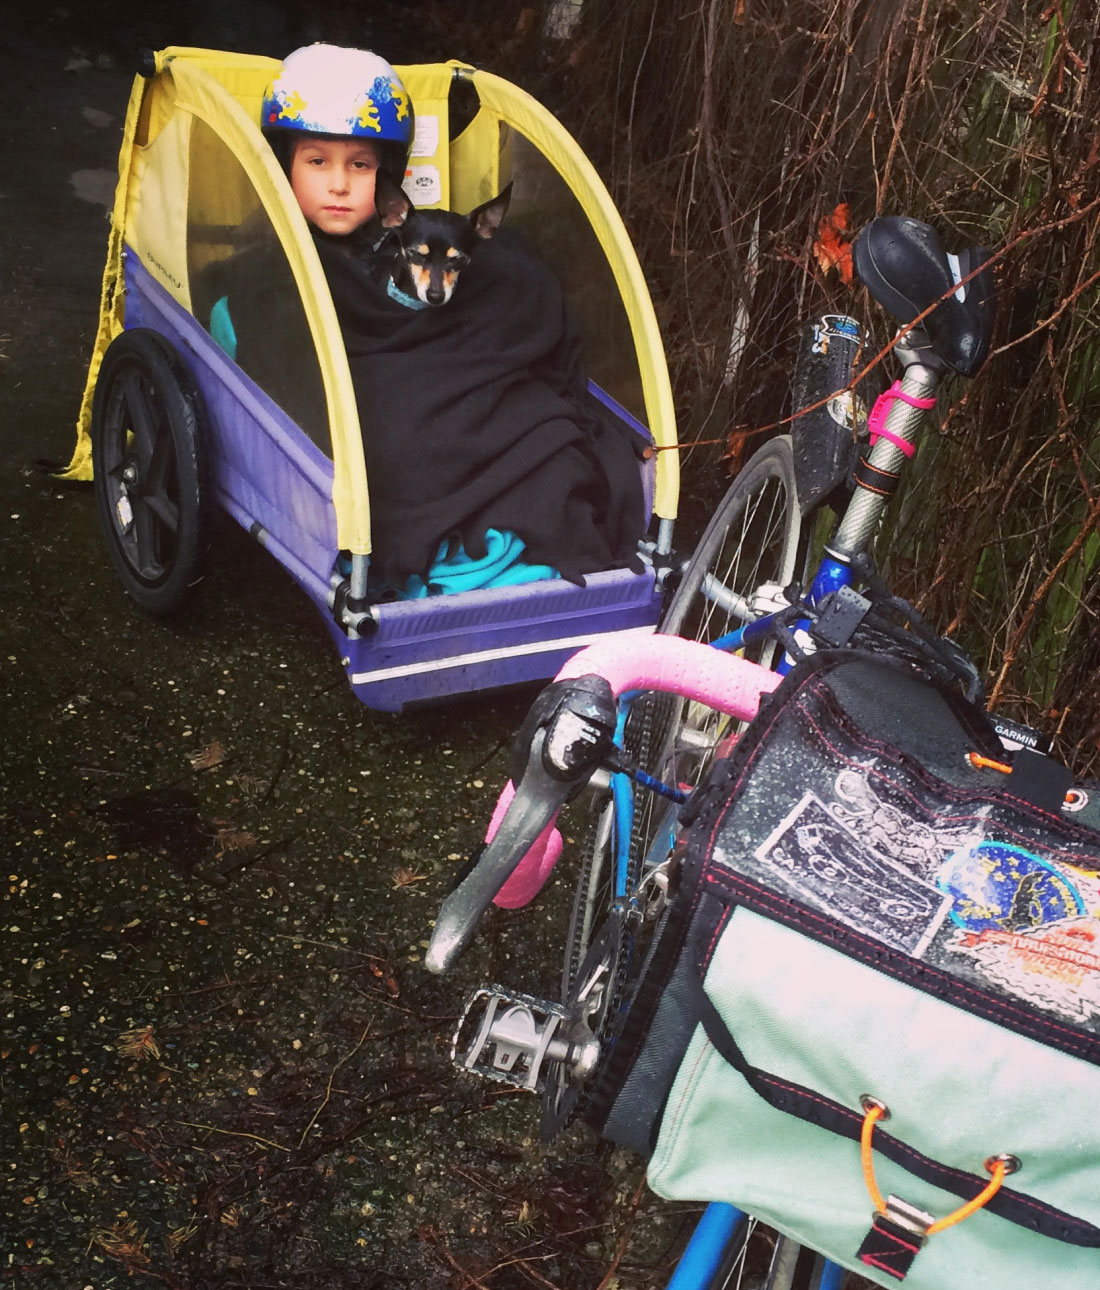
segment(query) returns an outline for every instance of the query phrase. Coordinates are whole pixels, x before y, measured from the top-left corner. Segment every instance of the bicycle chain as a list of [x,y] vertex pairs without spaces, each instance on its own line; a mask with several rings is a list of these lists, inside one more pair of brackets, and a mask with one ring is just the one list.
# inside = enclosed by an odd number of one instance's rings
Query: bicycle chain
[[[626,922],[620,912],[612,912],[592,940],[575,985],[565,1006],[566,1016],[565,1029],[585,1019],[581,1012],[582,998],[601,965],[608,963],[609,975],[597,1023],[591,1031],[600,1044],[601,1060],[613,1027],[612,1022],[618,1017],[626,980],[626,955],[623,943]],[[551,1063],[543,1092],[540,1133],[544,1141],[549,1141],[568,1126],[580,1111],[598,1070],[582,1079],[563,1081],[564,1067],[559,1063]]]

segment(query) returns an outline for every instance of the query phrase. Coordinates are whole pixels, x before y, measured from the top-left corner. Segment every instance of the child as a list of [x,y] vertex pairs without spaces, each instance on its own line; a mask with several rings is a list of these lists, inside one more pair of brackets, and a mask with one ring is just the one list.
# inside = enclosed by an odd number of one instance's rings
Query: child
[[317,43],[295,51],[287,59],[264,95],[260,125],[289,177],[296,198],[311,226],[330,236],[354,239],[374,220],[373,230],[382,234],[375,217],[375,187],[378,169],[384,168],[399,185],[403,180],[414,133],[414,116],[410,97],[393,67],[373,52]]
[[309,222],[324,233],[335,236],[346,236],[355,232],[375,215],[375,189],[381,149],[372,141],[356,138],[346,139],[304,135],[294,141],[289,177],[292,189],[301,209]]
[[[354,253],[368,240],[375,245],[385,233],[376,219],[375,193],[378,171],[383,165],[399,184],[403,177],[413,137],[414,119],[410,98],[393,67],[373,52],[318,43],[290,54],[265,92],[261,110],[261,128],[280,163],[315,237],[322,235],[344,254]],[[238,331],[254,332],[253,319],[270,312],[272,302],[254,290],[248,293],[241,286],[218,299],[210,313],[210,331],[217,343],[239,362]],[[255,369],[255,355],[241,364]],[[237,282],[245,278],[238,265]]]
[[486,241],[445,308],[417,310],[388,295],[378,270],[387,234],[375,212],[375,192],[380,172],[400,184],[413,140],[413,110],[407,93],[393,68],[375,53],[318,44],[290,54],[264,96],[261,121],[312,231],[344,337],[364,435],[374,541],[371,565],[372,594],[399,598],[563,576],[579,582],[585,573],[632,563],[646,518],[637,460],[630,435],[591,413],[575,335],[559,285],[542,265],[518,249]]

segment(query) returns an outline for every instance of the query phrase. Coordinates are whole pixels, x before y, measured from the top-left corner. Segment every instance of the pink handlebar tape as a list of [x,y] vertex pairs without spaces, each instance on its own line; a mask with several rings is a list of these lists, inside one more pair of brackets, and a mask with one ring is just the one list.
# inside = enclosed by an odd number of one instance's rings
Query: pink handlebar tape
[[[698,642],[661,634],[629,635],[587,646],[565,663],[555,679],[564,680],[592,674],[605,676],[616,697],[630,690],[655,690],[675,693],[746,721],[755,716],[761,696],[774,690],[783,678],[747,660]],[[495,896],[494,903],[503,908],[519,908],[531,901],[548,879],[562,851],[562,835],[551,820]],[[502,791],[486,835],[486,843],[494,836],[515,793],[510,781]]]

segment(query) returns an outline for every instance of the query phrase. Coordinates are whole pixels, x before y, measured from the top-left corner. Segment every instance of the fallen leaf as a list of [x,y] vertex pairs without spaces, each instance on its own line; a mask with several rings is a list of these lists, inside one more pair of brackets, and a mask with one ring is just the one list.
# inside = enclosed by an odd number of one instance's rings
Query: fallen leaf
[[850,208],[848,203],[839,203],[830,214],[819,221],[818,230],[819,238],[813,245],[813,252],[823,273],[828,273],[833,267],[837,269],[843,282],[850,283],[853,277],[853,270],[851,250],[851,240],[844,237],[849,231]]
[[380,979],[392,998],[398,997],[400,990],[394,974],[388,964],[382,965],[372,962],[369,966],[371,971],[376,978]]
[[160,1048],[153,1036],[153,1025],[121,1033],[116,1042],[116,1050],[123,1056],[137,1059],[152,1060],[160,1058]]
[[94,1234],[92,1241],[110,1256],[125,1262],[141,1265],[149,1264],[150,1260],[146,1252],[147,1234],[138,1235],[136,1222],[132,1220],[124,1222],[120,1220],[108,1229],[101,1229]]
[[191,766],[196,769],[205,769],[214,767],[222,763],[226,757],[226,750],[220,741],[215,741],[190,757]]
[[170,1251],[174,1252],[193,1237],[198,1232],[198,1223],[193,1220],[185,1226],[171,1230],[167,1233],[166,1238]]
[[216,854],[219,859],[228,852],[247,850],[256,844],[257,840],[255,835],[246,831],[240,831],[230,828],[219,828],[215,834],[215,842]]
[[404,866],[399,866],[392,871],[393,884],[396,889],[427,880],[427,876]]

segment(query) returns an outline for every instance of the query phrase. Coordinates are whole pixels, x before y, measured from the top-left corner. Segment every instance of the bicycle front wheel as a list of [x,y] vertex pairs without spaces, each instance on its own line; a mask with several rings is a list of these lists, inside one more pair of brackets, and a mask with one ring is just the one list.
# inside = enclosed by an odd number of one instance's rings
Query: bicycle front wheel
[[[582,998],[587,1027],[606,1044],[641,965],[664,901],[664,879],[678,829],[678,808],[671,800],[648,792],[609,788],[598,801],[595,826],[576,889],[563,967],[562,993],[567,1005]],[[755,453],[727,492],[691,558],[658,631],[709,642],[776,606],[781,591],[795,576],[802,532],[790,437],[780,435]],[[634,698],[622,741],[630,763],[666,784],[685,791],[695,788],[738,725],[723,714],[673,694],[647,692]],[[544,1100],[543,1134],[550,1138],[568,1118],[583,1091],[560,1082],[556,1071]],[[773,666],[776,647],[770,641],[742,652],[765,666]],[[627,916],[615,936],[600,938],[616,905],[623,904]],[[621,799],[629,799],[630,811],[623,813]]]
[[[804,526],[797,500],[791,437],[778,435],[760,448],[733,481],[689,560],[658,630],[709,644],[765,614],[786,606],[782,590],[804,572],[805,550],[811,525]],[[655,759],[666,779],[671,770],[678,785],[689,790],[697,786],[716,756],[724,755],[744,724],[694,701],[675,700],[672,709],[663,708],[664,728],[655,735],[660,752]],[[772,639],[760,640],[737,651],[763,667],[774,668],[781,658],[779,645]]]
[[[788,435],[774,437],[756,451],[731,484],[688,563],[658,630],[705,642],[711,642],[783,605],[781,593],[801,571],[803,526],[796,493],[792,440]],[[779,647],[770,639],[742,650],[746,657],[766,667],[774,667]]]
[[[802,551],[802,523],[796,496],[792,442],[788,435],[771,439],[755,453],[727,491],[687,565],[658,631],[709,642],[776,606],[781,590],[794,579]],[[626,728],[624,748],[634,765],[669,784],[690,790],[698,784],[728,731],[729,720],[712,710],[669,694],[646,693],[635,698]],[[618,826],[613,795],[608,793],[601,805],[591,846],[578,884],[565,960],[563,988],[568,998],[595,933],[608,915],[615,897]],[[675,834],[677,810],[668,800],[639,791],[631,820],[628,870],[618,884],[625,893],[634,896],[670,853]],[[776,660],[777,645],[769,641],[742,652],[769,668]]]
[[[652,932],[662,894],[653,870],[667,858],[674,837],[677,808],[673,802],[609,783],[592,801],[590,837],[576,885],[563,962],[562,999],[575,1017],[602,1046],[609,1043],[621,1010],[629,998]],[[648,693],[638,696],[627,719],[623,743],[630,761],[660,778],[674,778],[670,769],[660,762],[659,750],[672,746],[668,736],[672,716],[681,701],[673,695]],[[543,1100],[542,1132],[547,1141],[564,1127],[583,1098],[587,1078],[552,1065]]]

